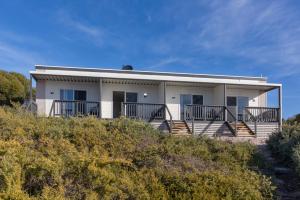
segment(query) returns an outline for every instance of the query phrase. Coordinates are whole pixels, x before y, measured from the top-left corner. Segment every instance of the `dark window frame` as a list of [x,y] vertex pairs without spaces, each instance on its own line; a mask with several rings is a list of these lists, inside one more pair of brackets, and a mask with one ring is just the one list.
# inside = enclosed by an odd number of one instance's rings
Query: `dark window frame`
[[[138,93],[136,92],[126,92],[125,102],[130,103],[138,103]],[[136,100],[129,99],[127,98],[131,95],[135,95],[134,99]]]
[[[204,103],[204,96],[202,95],[192,95],[192,104],[195,105],[203,105]],[[201,99],[197,99],[201,102],[198,103],[195,103],[195,100],[198,100],[196,99],[197,97]]]
[[[237,106],[237,97],[235,96],[227,96],[227,100],[226,98],[227,102],[227,106]],[[234,101],[230,101],[233,100],[234,99]]]

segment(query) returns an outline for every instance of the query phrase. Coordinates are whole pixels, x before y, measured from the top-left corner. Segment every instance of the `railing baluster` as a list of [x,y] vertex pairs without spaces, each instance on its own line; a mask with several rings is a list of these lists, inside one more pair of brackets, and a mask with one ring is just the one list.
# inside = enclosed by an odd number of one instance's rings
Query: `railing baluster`
[[225,119],[225,115],[224,117],[225,111],[225,110],[224,106],[213,106],[195,105],[186,105],[184,111],[184,116],[186,120],[190,120],[192,119],[197,120],[212,121],[210,120],[219,121],[224,121]]
[[131,118],[145,120],[161,119],[161,120],[165,118],[165,109],[164,104],[160,104],[140,103],[132,103],[126,102],[128,103],[123,103],[123,109],[125,109],[126,117]]
[[[245,110],[247,113],[245,119],[247,121],[254,120],[250,118],[254,118],[255,118],[257,122],[278,122],[278,114],[279,110],[278,108],[264,107],[246,107]],[[250,114],[250,117],[249,116]]]
[[59,100],[54,100],[53,103],[53,116],[61,116],[65,117],[76,116],[83,116],[92,115],[98,117],[99,117],[100,111],[100,102],[82,101],[77,101]]

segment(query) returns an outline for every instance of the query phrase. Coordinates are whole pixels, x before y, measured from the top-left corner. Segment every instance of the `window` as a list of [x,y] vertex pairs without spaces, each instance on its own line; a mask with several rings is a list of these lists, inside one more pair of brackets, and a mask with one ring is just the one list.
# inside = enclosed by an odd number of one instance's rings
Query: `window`
[[85,101],[86,101],[86,91],[76,90],[74,92],[74,100]]
[[85,101],[86,99],[86,91],[77,90],[67,89],[61,89],[60,92],[60,100],[70,101],[75,100]]
[[239,113],[243,113],[244,108],[248,106],[249,106],[249,97],[247,97],[239,96],[238,99],[238,111]]
[[197,105],[203,105],[203,96],[201,95],[192,95],[192,104]]
[[136,103],[137,101],[137,93],[127,92],[126,95],[126,102],[131,103]]
[[227,97],[227,106],[237,106],[237,98],[235,97]]
[[[61,89],[60,92],[60,100],[65,101],[70,101],[74,100],[74,91],[69,89]],[[61,114],[64,115],[68,116],[73,114],[73,110],[74,110],[73,106],[71,102],[67,102],[60,104],[60,106]]]
[[82,114],[86,114],[87,112],[87,107],[85,103],[81,103],[77,102],[77,103],[72,102],[73,100],[80,101],[86,101],[86,91],[77,90],[67,89],[61,89],[60,92],[60,100],[65,101],[60,104],[60,109],[62,114],[65,115]]
[[[129,103],[137,103],[137,98],[138,94],[137,93],[127,92],[126,95],[126,102]],[[138,106],[135,104],[131,104],[133,105],[130,105],[126,111],[128,116],[132,116],[133,117],[137,116]]]
[[69,89],[61,89],[60,92],[60,100],[67,100],[69,101],[74,100],[74,91]]

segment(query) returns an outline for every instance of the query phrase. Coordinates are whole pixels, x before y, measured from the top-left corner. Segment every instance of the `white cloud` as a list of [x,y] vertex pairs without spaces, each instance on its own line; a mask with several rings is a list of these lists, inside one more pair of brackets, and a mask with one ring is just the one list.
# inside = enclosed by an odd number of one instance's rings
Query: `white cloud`
[[3,68],[10,71],[18,71],[27,74],[30,68],[31,70],[35,64],[44,62],[44,60],[38,53],[20,48],[14,45],[7,43],[1,42],[0,40],[0,68]]
[[[210,1],[202,1],[201,3],[187,2],[184,7],[181,0],[168,8],[164,17],[169,22],[176,24],[173,31],[152,40],[151,43],[154,47],[152,51],[159,54],[172,57],[193,57],[198,54],[209,54],[215,56],[229,56],[236,59],[243,58],[252,61],[253,65],[261,65],[265,71],[270,71],[271,76],[283,77],[300,73],[300,15],[293,5],[285,1],[271,1],[231,0],[225,1],[214,0]],[[178,17],[171,15],[175,9],[177,13],[180,13]],[[243,67],[249,68],[249,64]]]
[[[271,64],[277,66],[283,76],[291,74],[291,69],[295,73],[300,73],[299,65],[300,63],[300,32],[298,28],[300,24],[293,10],[280,2],[262,3],[244,0],[243,3],[237,4],[233,0],[226,4],[220,3],[213,8],[212,13],[207,16],[207,22],[200,33],[200,39],[205,42],[198,43],[204,48],[213,51],[217,50],[226,51],[228,53],[253,59],[255,61],[267,64]],[[282,71],[284,66],[286,70]]]
[[170,71],[170,68],[167,67],[177,67],[179,66],[184,67],[197,68],[193,59],[192,58],[178,57],[167,57],[158,60],[154,62],[150,66],[142,68],[145,70],[155,70],[159,69],[160,70],[164,68],[168,68],[169,69],[165,69],[169,71]]
[[97,26],[95,26],[79,20],[80,19],[75,19],[71,17],[71,16],[67,11],[61,10],[58,14],[57,16],[60,22],[64,24],[66,26],[81,33],[82,33],[90,40],[95,44],[99,46],[103,45],[105,35],[105,31],[104,29]]

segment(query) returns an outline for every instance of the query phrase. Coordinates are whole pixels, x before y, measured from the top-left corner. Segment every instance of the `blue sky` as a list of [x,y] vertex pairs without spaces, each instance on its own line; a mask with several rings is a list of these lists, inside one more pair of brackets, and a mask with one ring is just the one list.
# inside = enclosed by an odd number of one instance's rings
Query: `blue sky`
[[[11,71],[17,71],[28,75],[28,71],[34,68],[34,64],[119,68],[125,64],[132,64],[135,69],[144,70],[243,75],[260,76],[267,76],[270,82],[279,82],[283,84],[284,117],[288,117],[300,112],[300,22],[299,1],[243,0],[204,0],[198,1],[166,0],[162,1],[156,0],[96,0],[78,1],[74,0],[66,1],[45,0],[41,1],[34,0],[30,1],[2,0],[0,4],[0,69]],[[271,105],[275,104],[276,92],[271,92],[269,99]]]

